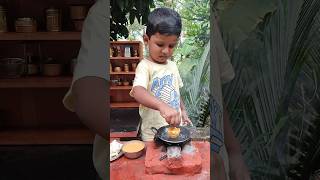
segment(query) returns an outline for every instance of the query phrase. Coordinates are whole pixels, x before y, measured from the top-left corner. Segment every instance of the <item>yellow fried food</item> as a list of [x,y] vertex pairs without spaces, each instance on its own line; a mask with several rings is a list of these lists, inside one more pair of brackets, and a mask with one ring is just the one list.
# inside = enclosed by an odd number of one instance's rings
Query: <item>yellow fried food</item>
[[180,132],[180,128],[174,127],[169,127],[168,130],[168,134],[169,138],[175,138],[179,136]]

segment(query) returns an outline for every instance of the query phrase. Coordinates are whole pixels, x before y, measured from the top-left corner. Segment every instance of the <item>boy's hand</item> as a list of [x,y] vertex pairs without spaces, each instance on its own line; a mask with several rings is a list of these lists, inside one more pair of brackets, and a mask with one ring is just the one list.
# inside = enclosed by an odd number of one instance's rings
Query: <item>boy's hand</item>
[[168,105],[164,103],[159,107],[160,114],[164,119],[165,117],[166,122],[170,125],[174,126],[178,126],[180,123],[181,122],[180,117],[180,113],[176,110]]
[[182,121],[182,125],[189,125],[193,126],[193,124],[191,120],[189,118],[187,114],[186,110],[181,110]]

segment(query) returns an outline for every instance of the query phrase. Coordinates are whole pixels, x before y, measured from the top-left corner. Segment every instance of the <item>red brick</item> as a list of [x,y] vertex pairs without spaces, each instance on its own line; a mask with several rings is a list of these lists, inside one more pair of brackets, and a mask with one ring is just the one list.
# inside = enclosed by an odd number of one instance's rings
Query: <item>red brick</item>
[[196,148],[195,152],[191,154],[183,153],[181,158],[176,160],[172,159],[165,159],[161,161],[159,159],[164,153],[160,150],[162,149],[158,147],[153,144],[149,144],[147,148],[147,151],[145,161],[145,168],[147,174],[177,174],[193,175],[201,172],[202,166],[202,161],[201,156],[197,148],[193,145]]
[[[144,168],[145,163],[146,155],[144,155],[137,159],[128,159],[123,156],[117,160],[111,162],[110,167],[110,179],[113,180],[170,180],[210,180],[210,146],[209,142],[198,141],[194,141],[193,144],[196,148],[197,147],[200,153],[200,157],[202,158],[202,168],[201,173],[193,175],[184,174],[180,175],[158,174],[146,174],[145,167]],[[155,143],[152,142],[146,142],[147,148],[148,149],[153,146],[150,145]]]

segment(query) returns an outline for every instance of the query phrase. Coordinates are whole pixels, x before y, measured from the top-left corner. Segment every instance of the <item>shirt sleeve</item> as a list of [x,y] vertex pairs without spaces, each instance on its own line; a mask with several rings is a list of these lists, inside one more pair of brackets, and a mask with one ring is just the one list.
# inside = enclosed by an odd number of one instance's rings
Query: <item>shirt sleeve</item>
[[[133,84],[133,87],[137,86],[141,86],[147,89],[148,87],[150,73],[149,75],[149,68],[147,63],[142,60],[143,61],[140,61],[136,69],[135,76]],[[131,96],[131,92],[130,90],[130,94]]]
[[81,35],[81,46],[77,58],[77,62],[74,71],[72,83],[70,88],[63,100],[63,103],[66,108],[71,111],[74,111],[74,98],[72,92],[72,87],[74,82],[79,79],[85,77],[92,76],[102,78],[108,81],[109,77],[108,70],[108,54],[107,49],[108,37],[107,30],[109,23],[107,16],[109,9],[107,5],[106,1],[97,1],[90,9],[84,23]]

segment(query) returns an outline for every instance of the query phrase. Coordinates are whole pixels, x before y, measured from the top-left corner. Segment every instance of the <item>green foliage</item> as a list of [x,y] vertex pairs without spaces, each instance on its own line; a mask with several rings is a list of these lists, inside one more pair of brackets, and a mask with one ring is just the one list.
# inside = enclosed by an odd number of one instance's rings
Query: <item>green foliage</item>
[[178,11],[181,16],[183,25],[183,31],[181,39],[181,42],[176,49],[174,55],[173,60],[177,62],[180,73],[184,83],[184,86],[181,91],[181,94],[186,106],[186,108],[191,119],[195,125],[203,127],[208,125],[209,121],[208,122],[209,113],[208,109],[209,95],[209,66],[210,62],[209,55],[209,47],[208,43],[210,36],[209,17],[210,19],[209,6],[209,0],[181,0],[179,1],[164,1],[156,5],[161,6],[168,6],[173,8]]
[[[179,66],[179,70],[183,80],[184,86],[181,90],[181,95],[183,98],[189,116],[192,121],[196,126],[200,126],[202,127],[206,125],[207,119],[209,115],[208,107],[209,99],[209,74],[210,54],[209,52],[210,46],[209,42],[205,48],[200,59],[193,59],[193,61],[182,62],[183,66],[181,65]],[[194,65],[190,65],[194,63]]]
[[131,24],[133,24],[135,19],[137,19],[139,23],[144,24],[146,24],[147,20],[147,18],[150,12],[150,8],[154,7],[154,3],[153,0],[111,0],[110,3],[111,12],[110,25],[110,39],[112,40],[116,40],[120,37],[124,37],[127,38],[129,34],[129,32],[126,26],[130,23]]
[[[319,111],[320,103],[318,86],[320,82],[319,43],[320,36],[319,29],[319,17],[320,1],[314,0],[278,1],[276,12],[271,13],[266,12],[256,29],[250,31],[249,27],[227,26],[223,27],[224,34],[237,31],[248,32],[245,36],[226,36],[226,41],[232,60],[236,73],[235,79],[229,84],[224,87],[224,98],[229,110],[235,132],[243,147],[248,147],[243,151],[254,179],[296,179],[307,180],[316,169],[320,168],[317,164],[320,158],[319,142]],[[247,19],[243,22],[239,18],[237,24],[248,23]],[[259,19],[262,15],[258,13],[256,17],[250,19]],[[260,9],[252,6],[247,6],[253,9]],[[229,19],[223,19],[227,21],[234,22]]]
[[185,0],[183,5],[181,5],[181,8],[179,12],[180,13],[183,20],[183,25],[185,28],[185,32],[184,36],[188,38],[192,38],[193,43],[193,47],[194,46],[198,47],[202,49],[209,40],[210,36],[210,18],[209,5],[209,1],[207,0],[196,0],[198,1],[190,0]]
[[240,42],[248,38],[251,32],[255,29],[257,25],[263,21],[264,16],[268,13],[273,12],[276,8],[277,0],[241,0],[219,1],[217,0],[216,4],[218,9],[221,27],[222,29],[223,35],[225,39],[230,39],[229,46],[229,50],[238,47]]

